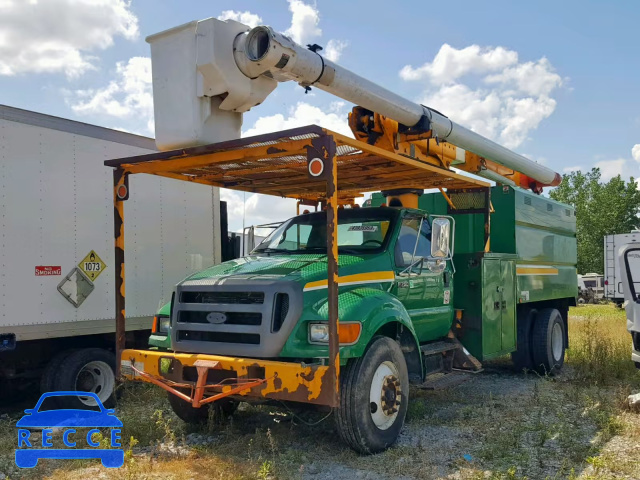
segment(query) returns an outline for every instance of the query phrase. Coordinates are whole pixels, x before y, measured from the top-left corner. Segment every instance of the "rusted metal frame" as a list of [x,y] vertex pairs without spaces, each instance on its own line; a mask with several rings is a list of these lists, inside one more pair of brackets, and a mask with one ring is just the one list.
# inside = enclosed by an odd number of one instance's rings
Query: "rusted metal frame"
[[[193,405],[195,407],[203,405],[209,403],[213,402],[222,398],[230,396],[255,387],[267,382],[273,378],[268,379],[249,379],[245,382],[241,382],[241,384],[236,387],[230,389],[230,390],[213,395],[203,400],[199,401],[198,405],[196,406],[195,399]],[[208,386],[205,388],[209,388],[213,386]]]
[[[328,347],[329,353],[327,374],[331,384],[330,406],[339,407],[339,380],[340,368],[338,331],[339,327],[338,308],[338,238],[337,234],[338,216],[338,167],[336,159],[336,143],[331,135],[327,135],[313,140],[311,147],[307,150],[308,179],[324,180],[325,186],[326,206],[327,268],[327,293],[329,338]],[[322,170],[312,169],[312,165],[316,165],[319,159],[323,164]]]
[[[377,174],[365,169],[355,168],[347,168],[339,166],[340,174],[340,184],[347,183],[351,180],[359,180],[358,184],[362,184],[363,181],[375,181],[376,177],[383,176],[386,179],[404,176],[416,171],[410,168],[400,172],[390,173],[384,173],[380,172]],[[296,183],[296,185],[288,187],[284,186],[280,188],[280,191],[297,190],[318,184],[317,182],[309,181]]]
[[455,210],[456,208],[449,196],[447,194],[442,187],[438,187],[439,190],[451,208]]
[[[121,167],[113,170],[114,225],[114,252],[115,274],[115,312],[116,362],[115,369],[116,379],[120,380],[120,372],[121,368],[120,355],[125,348],[126,325],[125,321],[125,283],[124,216],[124,202],[128,197],[128,175]],[[118,193],[123,188],[127,189],[124,197]]]
[[[283,171],[298,172],[302,175],[306,175],[306,166],[303,160],[299,165],[287,164],[276,164],[253,169],[233,170],[226,170],[219,173],[207,175],[202,175],[200,178],[216,181],[224,181],[226,176],[233,177],[240,177],[243,175],[260,173],[265,172],[273,173],[275,175]],[[369,154],[364,154],[354,158],[337,157],[342,179],[346,173],[342,173],[346,169],[348,173],[352,172],[351,175],[360,175],[373,169],[384,168],[384,167],[393,168],[394,162],[384,159],[373,164],[369,163],[355,163],[357,160],[378,158]],[[272,178],[280,178],[278,175],[271,177],[264,177],[259,179]],[[250,176],[245,179],[249,181],[256,178]],[[409,166],[406,170],[410,170]]]
[[[369,175],[366,171],[357,171],[353,168],[346,169],[346,173],[342,173],[345,171],[339,167],[337,168],[341,171],[340,180],[341,184],[350,183],[349,180],[360,180],[355,184],[360,185],[363,181],[367,181],[366,187],[358,189],[361,191],[369,191],[371,190],[368,182],[375,181],[377,176],[373,175]],[[319,182],[309,181],[302,182],[302,181],[291,186],[281,185],[272,188],[280,192],[284,192],[297,191],[320,185]],[[401,172],[390,174],[383,174],[386,180],[400,176],[406,176],[416,171],[412,169],[408,169]]]
[[280,172],[275,173],[266,177],[259,177],[240,179],[234,179],[230,178],[221,181],[226,185],[230,186],[246,184],[250,184],[254,186],[254,188],[259,188],[262,186],[278,186],[287,185],[293,182],[307,179],[306,171],[303,170],[299,171],[292,171],[284,169]]
[[489,183],[460,175],[454,172],[402,156],[374,146],[366,144],[337,133],[333,132],[331,133],[339,143],[349,145],[362,150],[367,151],[378,156],[385,158],[407,165],[413,166],[424,171],[432,172],[439,175],[457,179],[472,184],[483,187],[490,187]]
[[491,217],[491,211],[492,207],[491,200],[491,190],[488,186],[485,191],[486,199],[485,222],[485,247],[484,251],[487,253],[490,252],[490,239]]
[[[237,386],[225,392],[218,393],[203,400],[204,389],[211,388],[219,388],[232,386],[228,384],[216,384],[204,385],[198,397],[198,387],[194,388],[191,384],[178,384],[164,380],[157,379],[156,377],[138,369],[132,366],[132,370],[139,376],[144,378],[148,381],[172,394],[193,405],[194,408],[198,408],[204,404],[210,403],[220,399],[255,387],[267,382],[271,378],[259,379],[247,379]],[[201,377],[205,382],[207,377],[208,367],[202,376],[198,368],[198,376],[197,385],[201,383]],[[177,389],[178,388],[190,388],[194,396],[193,398]]]
[[160,176],[189,182],[194,183],[201,184],[209,186],[215,186],[217,187],[222,186],[221,184],[212,182],[207,180],[204,180],[198,177],[193,177],[186,175],[168,172],[164,172],[162,173],[153,173],[152,175]]
[[[243,182],[251,182],[255,185],[259,186],[272,180],[280,180],[284,178],[283,173],[291,173],[286,177],[288,181],[295,179],[296,175],[307,178],[305,164],[301,163],[298,165],[277,165],[266,167],[261,170],[269,172],[268,176],[259,177],[247,176],[246,179],[238,180],[239,184]],[[383,159],[373,164],[363,164],[357,163],[352,159],[341,161],[343,157],[337,157],[342,179],[347,178],[361,178],[364,173],[379,171],[378,168],[390,166],[393,162]],[[207,178],[211,180],[226,182],[225,176],[236,177],[237,171],[230,170],[215,176],[204,176],[201,178]],[[260,173],[261,168],[253,170],[244,170],[248,173]],[[304,183],[297,183],[290,189],[297,189],[299,185],[304,187]],[[411,167],[405,167],[405,173],[411,170]],[[366,157],[373,158],[377,158],[367,154]],[[231,185],[229,182],[225,185]],[[236,180],[231,181],[236,183]]]
[[339,291],[338,272],[338,168],[335,156],[336,145],[332,137],[326,137],[327,151],[327,166],[331,169],[327,176],[326,190],[327,208],[327,261],[328,283],[328,312],[329,334],[329,365],[333,386],[333,407],[340,407],[339,394],[340,362],[339,353],[339,338],[338,295]]
[[207,145],[154,153],[105,161],[104,164],[111,167],[120,167],[124,165],[130,165],[147,162],[155,160],[162,160],[180,157],[204,155],[234,149],[238,149],[261,143],[286,141],[292,138],[308,135],[326,135],[326,130],[316,125],[310,125],[302,127],[298,127],[291,129],[221,142]]
[[197,156],[182,156],[160,160],[150,160],[144,163],[128,164],[127,169],[132,173],[178,172],[214,165],[218,165],[226,163],[251,162],[267,158],[276,158],[280,157],[302,155],[306,153],[305,146],[310,145],[312,139],[302,139],[274,145],[261,145],[257,147],[216,152]]

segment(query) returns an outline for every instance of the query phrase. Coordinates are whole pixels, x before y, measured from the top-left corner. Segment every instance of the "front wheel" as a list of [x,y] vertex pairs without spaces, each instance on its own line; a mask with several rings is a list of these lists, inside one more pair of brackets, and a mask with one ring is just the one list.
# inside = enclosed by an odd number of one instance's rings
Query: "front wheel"
[[409,386],[407,366],[399,344],[392,339],[380,336],[374,338],[363,357],[350,361],[341,373],[340,405],[336,417],[337,429],[342,439],[352,448],[360,453],[369,454],[383,451],[395,442],[403,425],[408,406],[409,395]]
[[560,371],[564,363],[565,349],[565,324],[561,314],[557,309],[546,308],[539,311],[534,322],[532,333],[532,351],[534,363],[534,368],[540,373],[554,374]]

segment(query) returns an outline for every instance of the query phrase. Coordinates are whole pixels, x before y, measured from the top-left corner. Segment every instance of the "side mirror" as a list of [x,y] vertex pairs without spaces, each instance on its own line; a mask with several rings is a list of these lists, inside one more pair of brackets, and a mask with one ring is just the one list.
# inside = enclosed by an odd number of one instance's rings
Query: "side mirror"
[[450,231],[451,231],[450,220],[447,218],[438,217],[433,219],[432,224],[431,249],[431,257],[436,258],[447,258],[449,255]]

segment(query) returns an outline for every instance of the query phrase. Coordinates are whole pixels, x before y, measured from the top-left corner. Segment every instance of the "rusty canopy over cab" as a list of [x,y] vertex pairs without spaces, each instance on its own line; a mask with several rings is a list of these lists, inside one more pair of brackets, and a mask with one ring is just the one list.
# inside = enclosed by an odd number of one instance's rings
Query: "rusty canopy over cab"
[[324,139],[332,141],[336,144],[335,160],[337,164],[338,176],[337,188],[339,199],[351,199],[366,192],[397,188],[451,188],[455,189],[487,187],[488,183],[441,168],[416,159],[394,153],[313,125],[278,132],[202,146],[150,154],[122,159],[106,161],[105,165],[124,169],[125,173],[145,173],[243,191],[306,200],[321,200],[326,198],[326,180],[322,177],[310,178],[307,168],[307,152]]
[[[338,320],[337,217],[338,206],[351,203],[366,192],[394,189],[440,189],[468,189],[490,187],[487,182],[459,174],[416,158],[403,155],[313,125],[278,132],[202,146],[105,161],[105,166],[114,167],[114,222],[116,270],[116,375],[120,377],[121,362],[127,366],[126,376],[154,383],[190,402],[196,407],[225,396],[235,394],[262,396],[266,391],[276,398],[338,406],[339,368]],[[200,358],[200,362],[191,355],[184,365],[196,367],[197,379],[186,386],[172,380],[158,369],[158,359],[149,357],[150,352],[125,350],[125,326],[124,203],[130,196],[128,176],[139,172],[218,187],[296,199],[306,205],[320,202],[327,208],[327,237],[329,332],[329,366],[314,366],[313,382],[308,375],[309,367],[291,363],[291,368],[283,368],[280,362],[246,359],[254,368],[236,376],[232,386],[227,382],[207,383],[211,370],[227,369],[238,371],[229,364],[230,359]],[[161,357],[173,357],[178,362],[185,359],[181,354],[166,352]],[[300,391],[309,391],[308,398],[302,398]],[[191,389],[191,396],[184,393],[184,388]],[[267,377],[266,370],[273,371],[273,376]],[[139,364],[145,370],[135,370]],[[256,377],[256,371],[265,373]],[[282,378],[283,373],[291,378]]]

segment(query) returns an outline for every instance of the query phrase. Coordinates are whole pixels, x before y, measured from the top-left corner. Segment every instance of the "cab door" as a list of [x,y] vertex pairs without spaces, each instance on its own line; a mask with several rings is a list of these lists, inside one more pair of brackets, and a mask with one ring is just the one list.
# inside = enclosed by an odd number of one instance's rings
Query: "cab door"
[[394,293],[403,304],[410,316],[420,343],[444,337],[450,329],[453,312],[450,286],[451,280],[451,275],[448,264],[443,271],[431,271],[428,267],[431,248],[431,226],[428,218],[413,214],[409,214],[403,218],[394,249],[395,270],[397,279],[394,288]]

